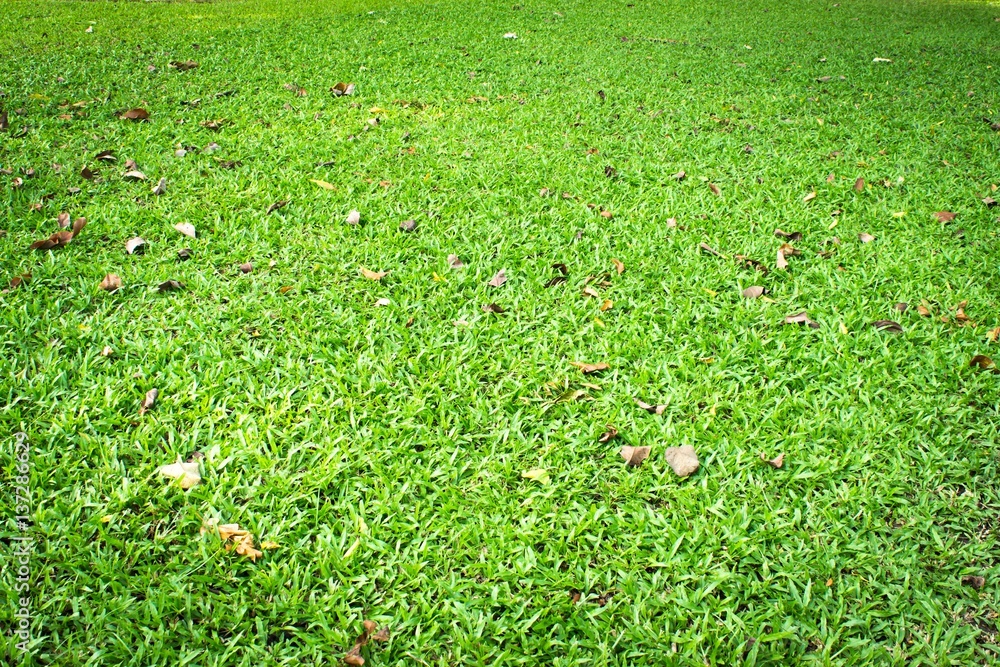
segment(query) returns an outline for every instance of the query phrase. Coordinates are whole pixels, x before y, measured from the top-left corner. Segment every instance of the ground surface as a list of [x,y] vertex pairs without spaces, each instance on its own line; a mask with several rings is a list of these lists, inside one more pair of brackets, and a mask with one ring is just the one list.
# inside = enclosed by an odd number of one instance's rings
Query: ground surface
[[[13,434],[26,431],[30,449],[32,665],[330,665],[344,657],[367,618],[390,628],[391,641],[361,648],[368,665],[995,664],[997,650],[999,376],[968,365],[975,354],[1000,354],[989,332],[1000,323],[997,217],[982,201],[1000,181],[1000,116],[1000,8],[982,3],[528,0],[518,5],[451,0],[425,3],[216,2],[212,3],[3,2],[0,13],[0,102],[10,117],[0,148],[0,265],[2,286],[26,272],[32,279],[0,296],[0,417],[4,428],[7,517],[15,512]],[[269,548],[254,563],[200,528],[210,519],[239,524]],[[185,493],[156,468],[202,452],[202,483]],[[29,252],[28,245],[55,232],[61,210],[89,223],[66,247]],[[702,468],[683,480],[668,467],[667,446],[694,445]],[[775,228],[802,234],[786,271],[777,269]],[[14,569],[4,569],[3,627],[14,621]],[[651,446],[649,459],[629,469],[617,452],[622,445]],[[341,81],[358,85],[353,96],[334,98],[328,88]],[[116,111],[148,109],[148,123],[119,119]],[[608,363],[608,370],[584,376],[573,362]],[[97,288],[108,272],[125,285],[113,294]],[[144,237],[146,254],[127,255],[126,240]],[[782,324],[802,310],[820,327]],[[122,179],[130,158],[148,181]],[[159,400],[140,417],[143,395],[155,387]],[[767,288],[766,300],[741,295],[753,284]],[[872,323],[897,320],[902,333],[874,329]],[[764,263],[767,274],[733,258],[736,253]],[[178,222],[195,225],[194,241],[174,230]],[[200,66],[181,72],[167,63],[191,59]],[[361,276],[361,268],[389,273],[378,282]],[[169,279],[184,289],[162,293],[155,286]],[[650,415],[634,399],[666,407]],[[601,443],[608,423],[621,435]],[[506,284],[486,285],[503,268]]]

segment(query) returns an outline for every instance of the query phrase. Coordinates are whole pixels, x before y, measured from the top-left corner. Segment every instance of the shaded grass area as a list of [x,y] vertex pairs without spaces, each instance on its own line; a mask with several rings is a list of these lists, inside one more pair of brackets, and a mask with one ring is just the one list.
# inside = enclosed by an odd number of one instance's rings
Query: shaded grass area
[[[0,87],[11,128],[0,136],[0,238],[0,282],[29,271],[32,281],[0,296],[0,412],[6,444],[22,429],[32,445],[32,665],[332,665],[351,647],[365,617],[392,628],[389,644],[362,652],[373,665],[603,664],[995,664],[997,651],[998,378],[968,366],[974,354],[998,354],[986,333],[998,324],[997,215],[980,201],[998,182],[998,91],[999,7],[990,4],[845,2],[531,2],[490,5],[453,0],[436,3],[4,3],[0,26]],[[198,530],[207,518],[237,523],[280,546],[253,564]],[[186,494],[157,475],[157,466],[199,451],[204,481]],[[28,253],[28,244],[55,231],[58,211],[88,218],[87,228],[66,248]],[[665,463],[666,446],[695,446],[702,470],[680,481]],[[787,271],[775,270],[776,228],[803,233]],[[623,443],[653,447],[640,468],[625,468],[616,450]],[[167,193],[120,179],[129,158]],[[820,328],[782,326],[784,316],[806,310]],[[609,371],[584,378],[570,361],[607,362]],[[116,110],[148,108],[149,123],[119,121]],[[339,81],[358,83],[354,96],[334,99],[327,90]],[[161,393],[155,409],[138,417],[142,396],[153,387]],[[139,234],[148,242],[145,255],[128,256],[124,242]],[[126,285],[113,295],[96,288],[110,271]],[[871,321],[897,319],[904,333],[876,332]],[[545,288],[559,262],[569,269],[566,283]],[[731,259],[736,253],[764,262],[766,275]],[[750,285],[766,286],[770,302],[741,296]],[[759,454],[786,455],[781,470],[764,465]],[[13,569],[3,575],[5,598],[16,598]],[[659,416],[638,409],[635,398],[666,407]],[[358,275],[361,267],[390,273],[377,283]],[[198,228],[195,241],[173,230],[182,221]],[[183,290],[160,294],[154,286],[172,278]],[[622,432],[618,440],[598,442],[608,423]],[[966,575],[986,577],[982,590],[961,585]],[[167,63],[190,59],[200,67],[181,73]],[[102,165],[93,156],[110,148],[119,162]],[[502,268],[510,279],[499,289],[486,284]],[[362,211],[361,226],[344,224],[350,209]],[[549,485],[521,477],[541,467]],[[960,302],[973,324],[955,320]]]

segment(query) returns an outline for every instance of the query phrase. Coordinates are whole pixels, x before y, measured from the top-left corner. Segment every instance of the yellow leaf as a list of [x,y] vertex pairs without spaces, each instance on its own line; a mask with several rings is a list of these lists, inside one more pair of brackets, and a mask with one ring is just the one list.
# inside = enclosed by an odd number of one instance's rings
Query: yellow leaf
[[331,191],[337,189],[333,185],[325,181],[317,179],[309,179],[314,183],[320,187],[324,189]]
[[546,469],[533,469],[521,473],[521,476],[526,479],[532,480],[544,485],[549,484],[551,480]]
[[707,288],[702,288],[704,292],[708,294],[711,298],[717,296],[717,292]]

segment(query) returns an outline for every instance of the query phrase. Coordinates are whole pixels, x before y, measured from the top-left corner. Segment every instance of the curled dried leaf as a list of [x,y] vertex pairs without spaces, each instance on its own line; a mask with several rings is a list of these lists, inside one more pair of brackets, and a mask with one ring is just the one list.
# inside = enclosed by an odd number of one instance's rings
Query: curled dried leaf
[[253,270],[253,265],[249,262],[245,262],[239,266],[239,270],[244,274],[250,274]]
[[705,253],[718,257],[725,257],[706,243],[703,242],[699,244],[699,248]]
[[9,290],[17,289],[17,288],[27,284],[31,281],[32,275],[31,273],[24,273],[19,275],[12,278],[9,285]]
[[895,333],[903,333],[903,328],[899,323],[891,320],[879,320],[872,323],[873,327],[880,331],[887,331]]
[[160,466],[157,471],[163,476],[174,479],[178,479],[182,488],[186,490],[198,484],[201,480],[199,465],[197,461],[187,462],[183,462],[180,456],[178,456],[177,462],[172,464]]
[[635,467],[640,466],[645,459],[650,455],[650,446],[631,446],[625,445],[620,450],[620,455],[625,461],[628,466]]
[[188,60],[184,61],[171,61],[168,66],[179,71],[187,71],[198,67],[200,65],[198,63],[192,60]]
[[685,445],[680,447],[668,447],[665,453],[666,460],[676,474],[682,478],[689,476],[698,470],[700,465],[696,452],[691,445]]
[[749,299],[755,299],[759,298],[764,295],[766,289],[762,286],[750,286],[742,291],[743,296]]
[[634,399],[637,405],[642,409],[646,411],[651,414],[662,415],[668,405],[654,405],[646,403],[639,399]]
[[483,312],[497,314],[502,314],[506,312],[502,307],[495,303],[490,303],[482,307]]
[[956,218],[956,214],[952,212],[948,211],[939,211],[934,214],[938,221],[944,223],[950,222]]
[[966,575],[961,578],[962,585],[969,586],[977,590],[982,589],[985,585],[985,578],[982,576],[970,575]]
[[858,177],[855,182],[853,187],[856,192],[862,192],[865,186],[865,182],[862,177]]
[[603,362],[593,363],[589,363],[573,361],[569,364],[577,368],[584,374],[590,374],[609,369],[609,364]]
[[492,287],[500,287],[508,280],[504,269],[499,270],[487,284]]
[[165,177],[161,177],[156,185],[152,189],[152,194],[158,196],[164,194],[166,190],[166,185],[167,181]]
[[717,196],[721,196],[721,191],[720,187],[716,184],[710,182],[708,185],[713,194]]
[[148,111],[142,108],[132,108],[121,113],[120,118],[137,122],[148,120],[149,116]]
[[99,285],[99,289],[109,292],[114,292],[122,287],[122,280],[116,273],[108,273]]
[[131,170],[123,173],[123,179],[133,181],[143,181],[147,180],[147,176],[143,172],[136,170]]
[[808,202],[815,198],[817,195],[815,191],[812,191],[803,197],[803,202]]
[[683,181],[686,177],[686,171],[680,170],[671,176],[671,179],[679,182]]
[[154,406],[158,396],[158,389],[154,388],[147,391],[140,406],[139,412],[140,416],[145,414]]
[[145,240],[140,237],[134,237],[126,242],[125,246],[126,250],[129,255],[142,254],[145,250]]
[[611,309],[614,305],[613,301],[609,299],[605,299],[602,303],[600,307],[600,312],[605,312]]
[[868,243],[876,239],[875,237],[867,233],[858,233],[858,239],[863,243]]
[[347,225],[355,226],[359,225],[361,220],[361,215],[359,211],[355,210],[351,210],[348,214],[346,221]]
[[600,443],[606,443],[613,439],[617,438],[620,432],[614,426],[610,425],[606,425],[606,429],[601,435],[598,439]]
[[765,453],[761,452],[760,455],[760,459],[768,464],[774,468],[779,469],[783,466],[784,454],[782,453],[778,454],[776,457],[769,459]]
[[456,269],[464,267],[464,264],[456,254],[449,254],[447,258],[447,262],[452,269]]
[[181,223],[177,223],[173,226],[177,231],[186,236],[192,238],[196,238],[196,230],[193,224],[186,222]]
[[624,264],[619,260],[615,258],[612,258],[612,263],[614,266],[616,271],[619,275],[623,273],[625,269]]
[[807,315],[806,311],[795,314],[786,316],[784,319],[784,324],[795,324],[804,325],[816,329],[820,327],[818,323],[811,320]]
[[184,288],[183,284],[176,280],[168,280],[161,283],[157,286],[159,292],[166,292],[180,290]]
[[388,272],[380,272],[372,271],[362,266],[359,269],[361,275],[370,280],[379,281],[386,276]]
[[994,367],[994,362],[991,357],[981,354],[977,354],[970,360],[969,367],[977,367],[984,370]]
[[60,212],[57,217],[57,224],[59,228],[64,229],[70,227],[70,215],[66,212]]
[[289,203],[289,200],[280,200],[271,204],[267,209],[265,214],[267,215],[284,207]]
[[797,241],[802,240],[803,236],[802,232],[793,232],[789,233],[784,231],[779,228],[774,230],[774,235],[777,237],[792,241]]
[[401,231],[408,232],[413,232],[416,228],[416,224],[415,220],[409,219],[411,220],[406,220],[400,223],[399,228]]

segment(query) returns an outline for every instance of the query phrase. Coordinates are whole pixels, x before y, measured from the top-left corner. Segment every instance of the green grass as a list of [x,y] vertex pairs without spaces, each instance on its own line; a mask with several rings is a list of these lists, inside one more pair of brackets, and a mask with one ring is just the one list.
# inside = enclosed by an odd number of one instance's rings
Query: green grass
[[[11,119],[1,139],[0,228],[0,284],[28,271],[32,282],[0,295],[0,418],[5,455],[4,550],[13,550],[14,432],[25,430],[32,448],[32,665],[336,665],[368,618],[392,629],[388,645],[362,649],[370,665],[997,665],[1000,379],[968,365],[974,354],[1000,355],[986,333],[1000,323],[998,211],[980,202],[1000,180],[1000,135],[981,119],[1000,120],[1000,6],[983,3],[885,1],[527,0],[516,5],[467,1],[126,3],[3,0],[0,6],[0,103]],[[281,544],[252,564],[198,529],[211,516]],[[203,452],[203,483],[186,493],[157,474],[159,465]],[[25,248],[55,231],[60,210],[90,221],[70,246],[37,253]],[[684,481],[670,471],[663,450],[684,443],[696,447],[703,467]],[[4,650],[15,659],[13,566],[2,577]],[[787,271],[775,270],[776,228],[804,233]],[[126,158],[168,189],[162,197],[120,178]],[[617,455],[621,444],[652,446],[650,459],[632,470]],[[783,317],[804,309],[820,328],[783,326]],[[147,107],[150,123],[119,121],[116,110]],[[597,299],[580,294],[588,277],[609,273]],[[584,377],[571,361],[608,362],[608,372]],[[340,80],[358,84],[354,96],[335,99],[326,91]],[[737,252],[768,264],[767,276],[732,261]],[[137,234],[148,240],[145,255],[128,256],[124,242]],[[140,418],[141,397],[152,387],[161,392],[155,408]],[[113,295],[96,287],[110,271],[126,285]],[[741,289],[765,285],[772,301],[743,299]],[[557,262],[568,266],[568,282],[546,289]],[[879,319],[898,319],[902,334],[875,331]],[[668,406],[659,417],[638,409],[635,399]],[[360,267],[390,272],[379,284],[359,276]],[[781,470],[763,464],[760,453],[786,455]],[[535,467],[548,471],[548,485],[520,476]],[[172,229],[180,221],[197,226],[193,242]],[[621,430],[618,441],[597,442],[607,423]],[[179,73],[167,63],[189,58],[201,66]],[[156,284],[180,280],[185,290],[158,294]],[[961,584],[965,575],[985,576],[981,591]],[[496,290],[486,283],[502,268],[510,279]],[[119,156],[114,166],[93,159],[108,148]],[[101,169],[97,182],[80,178],[84,165]],[[344,224],[351,208],[363,212],[360,227]],[[961,301],[974,327],[953,321]],[[226,118],[218,133],[199,124]],[[727,257],[699,252],[703,241]]]

